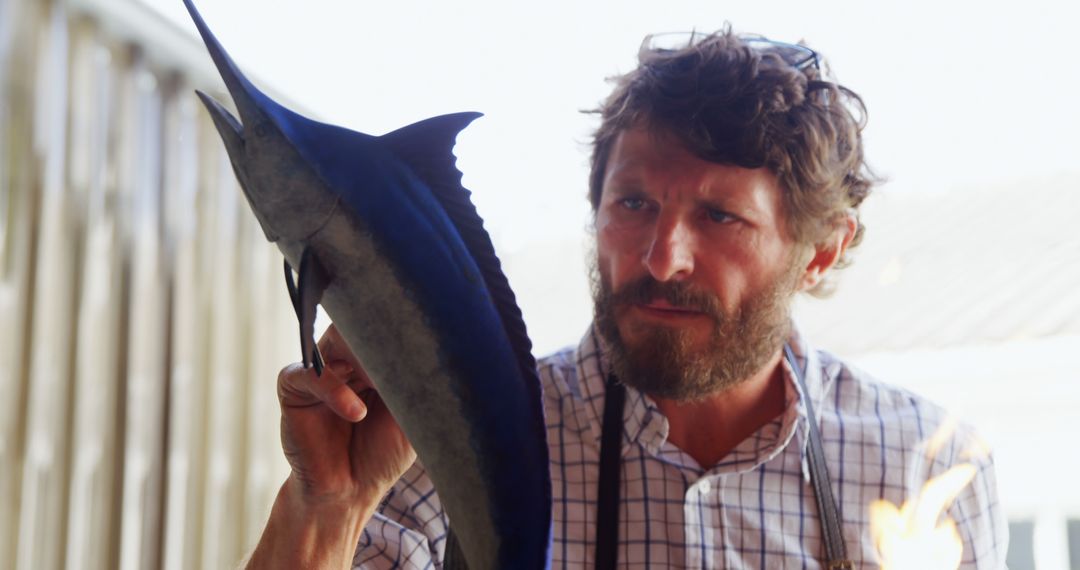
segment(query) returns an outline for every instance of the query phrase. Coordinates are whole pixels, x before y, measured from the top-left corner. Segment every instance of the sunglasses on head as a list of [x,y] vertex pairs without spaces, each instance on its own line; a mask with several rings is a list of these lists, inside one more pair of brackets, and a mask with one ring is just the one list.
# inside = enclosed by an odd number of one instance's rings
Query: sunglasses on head
[[[806,46],[772,40],[760,35],[739,35],[735,36],[749,47],[763,53],[770,53],[775,54],[788,64],[801,71],[811,66],[820,72],[820,57],[816,51]],[[676,51],[693,46],[716,34],[694,31],[688,32],[673,32],[653,34],[646,37],[644,47],[651,51],[665,52]]]

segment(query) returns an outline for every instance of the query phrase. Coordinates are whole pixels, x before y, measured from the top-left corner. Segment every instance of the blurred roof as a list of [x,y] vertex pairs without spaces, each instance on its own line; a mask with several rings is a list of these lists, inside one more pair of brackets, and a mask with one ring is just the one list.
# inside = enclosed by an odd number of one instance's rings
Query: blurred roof
[[945,347],[1038,338],[1080,333],[1080,175],[1071,174],[981,188],[967,188],[945,193],[905,194],[888,188],[869,198],[862,217],[867,226],[866,239],[854,252],[854,264],[839,273],[839,287],[833,296],[825,300],[802,298],[796,311],[800,325],[816,345],[843,354]]

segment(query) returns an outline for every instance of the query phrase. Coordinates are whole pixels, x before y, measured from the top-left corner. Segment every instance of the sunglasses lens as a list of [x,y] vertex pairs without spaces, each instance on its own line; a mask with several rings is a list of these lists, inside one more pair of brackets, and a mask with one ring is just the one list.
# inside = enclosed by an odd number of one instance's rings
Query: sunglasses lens
[[765,53],[772,53],[777,55],[791,66],[801,70],[811,66],[818,68],[818,57],[815,51],[807,47],[800,45],[774,41],[759,37],[743,38],[744,42],[752,48]]

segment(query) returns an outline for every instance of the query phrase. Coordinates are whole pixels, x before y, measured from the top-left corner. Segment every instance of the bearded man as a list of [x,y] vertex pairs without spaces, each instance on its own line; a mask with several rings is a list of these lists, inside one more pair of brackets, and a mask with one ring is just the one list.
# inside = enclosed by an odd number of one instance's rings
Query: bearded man
[[[865,111],[859,95],[825,77],[819,56],[807,47],[722,33],[688,36],[672,49],[647,40],[636,69],[617,79],[614,91],[599,110],[601,124],[595,136],[590,189],[596,240],[594,274],[595,322],[578,346],[541,360],[554,498],[553,567],[866,568],[879,564],[868,525],[868,505],[879,498],[901,505],[924,480],[957,464],[974,435],[962,427],[930,461],[919,447],[946,418],[941,409],[908,392],[879,383],[827,353],[813,349],[791,324],[790,307],[795,293],[821,291],[863,234],[858,211],[874,180],[864,161],[861,134]],[[370,386],[359,364],[332,327],[320,343],[330,371],[320,379],[297,364],[283,370],[278,382],[283,411],[283,445],[294,471],[281,490],[265,532],[250,562],[254,567],[426,568],[443,558],[448,524],[430,480],[377,395],[361,401],[355,393]],[[997,500],[992,461],[976,459],[977,475],[945,513],[958,524],[964,568],[1004,568],[1008,529]]]

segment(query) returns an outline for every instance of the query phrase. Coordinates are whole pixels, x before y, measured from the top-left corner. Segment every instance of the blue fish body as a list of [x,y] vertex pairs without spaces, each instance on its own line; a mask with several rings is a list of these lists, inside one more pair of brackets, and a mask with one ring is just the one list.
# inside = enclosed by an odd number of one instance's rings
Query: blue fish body
[[319,299],[365,367],[385,402],[408,436],[437,489],[454,537],[446,546],[446,567],[457,567],[462,556],[470,569],[550,567],[551,491],[540,385],[520,314],[487,235],[461,183],[451,150],[457,133],[480,114],[466,113],[436,117],[378,137],[310,120],[277,104],[243,77],[188,0],[184,0],[240,112],[243,125],[215,102],[200,93],[225,143],[242,189],[268,238],[278,244],[291,266],[301,266],[300,290],[293,292],[302,331],[310,330],[310,283],[317,283]]

